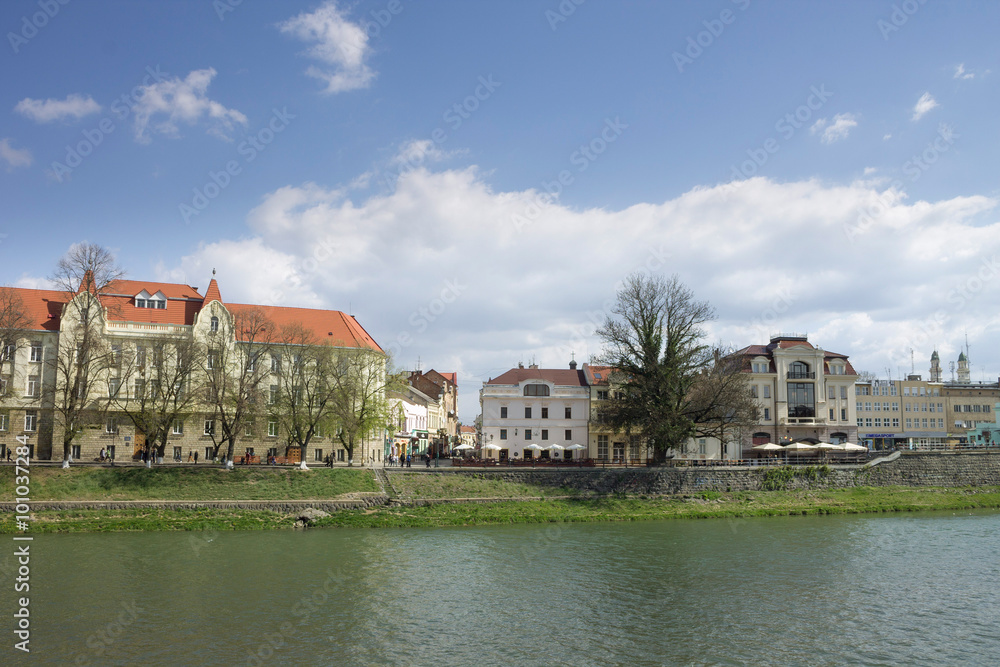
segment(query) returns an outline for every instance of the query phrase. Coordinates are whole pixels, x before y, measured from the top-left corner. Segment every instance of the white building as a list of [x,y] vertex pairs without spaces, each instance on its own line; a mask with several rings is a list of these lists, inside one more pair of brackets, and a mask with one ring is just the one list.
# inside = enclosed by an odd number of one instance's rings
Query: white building
[[[575,360],[565,369],[540,369],[534,364],[525,369],[522,365],[484,383],[480,393],[484,455],[501,460],[542,457],[572,458],[574,452],[570,450],[536,451],[525,448],[532,444],[545,448],[555,444],[565,448],[573,444],[587,445],[590,404],[590,392],[584,372],[577,369]],[[490,444],[500,449],[489,449]],[[586,457],[585,453],[576,458]]]

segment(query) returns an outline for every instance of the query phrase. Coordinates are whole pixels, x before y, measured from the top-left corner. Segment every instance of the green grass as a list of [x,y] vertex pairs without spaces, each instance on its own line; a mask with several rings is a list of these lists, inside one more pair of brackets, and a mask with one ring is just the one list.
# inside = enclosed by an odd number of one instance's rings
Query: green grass
[[[363,469],[319,468],[307,472],[294,469],[244,468],[238,467],[230,471],[215,467],[199,468],[152,467],[77,468],[32,467],[30,471],[30,497],[32,501],[59,500],[101,501],[108,500],[260,500],[327,499],[354,492],[376,492],[380,490],[371,471]],[[0,499],[14,499],[14,467],[5,467],[0,470]]]
[[389,473],[392,484],[404,499],[482,498],[506,498],[572,496],[580,495],[581,491],[574,489],[516,483],[502,480],[489,476],[478,477],[474,475],[446,473]]

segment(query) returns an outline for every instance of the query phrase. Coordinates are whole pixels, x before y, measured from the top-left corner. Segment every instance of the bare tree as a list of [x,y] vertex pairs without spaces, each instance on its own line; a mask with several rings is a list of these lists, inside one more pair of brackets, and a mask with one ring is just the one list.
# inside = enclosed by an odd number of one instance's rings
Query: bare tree
[[268,319],[263,308],[253,307],[235,311],[230,331],[228,325],[209,335],[216,340],[210,340],[209,348],[201,357],[207,405],[213,416],[214,426],[210,433],[214,447],[214,455],[218,456],[219,450],[225,445],[227,465],[231,465],[238,439],[263,416],[267,395],[265,382],[270,376],[270,356],[276,325]]
[[[25,332],[30,326],[25,304],[17,291],[8,287],[0,287],[0,363],[14,362],[16,350],[23,344]],[[9,396],[12,389],[12,379],[13,367],[7,374],[8,369],[3,369],[3,376],[0,380],[0,399]]]
[[680,451],[689,439],[701,433],[716,433],[724,438],[727,426],[746,420],[749,393],[738,361],[733,361],[705,342],[704,325],[716,317],[709,303],[696,300],[692,292],[675,275],[670,278],[634,273],[625,279],[612,312],[597,332],[604,342],[603,363],[614,367],[611,382],[620,388],[601,408],[598,418],[616,430],[643,434],[658,463],[665,460],[670,450]]
[[111,252],[100,246],[84,242],[73,246],[59,262],[51,279],[56,286],[66,293],[69,301],[63,310],[60,326],[60,339],[59,350],[50,363],[56,379],[54,394],[54,413],[63,433],[63,467],[69,467],[72,442],[87,424],[95,422],[99,417],[101,407],[91,395],[91,384],[108,364],[108,349],[104,335],[105,308],[100,299],[112,283],[125,275]]
[[197,344],[183,335],[163,335],[139,340],[120,339],[111,342],[106,375],[108,418],[115,419],[119,414],[131,421],[137,432],[145,435],[147,444],[154,448],[156,456],[163,457],[174,424],[192,411],[199,401],[200,388],[197,372]]

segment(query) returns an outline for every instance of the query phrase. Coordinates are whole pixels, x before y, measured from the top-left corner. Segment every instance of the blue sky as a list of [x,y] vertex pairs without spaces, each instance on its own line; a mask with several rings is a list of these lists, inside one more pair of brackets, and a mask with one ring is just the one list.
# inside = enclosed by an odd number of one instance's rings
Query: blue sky
[[84,239],[113,248],[132,278],[184,282],[204,288],[216,267],[224,299],[351,310],[401,366],[459,371],[462,419],[472,422],[480,383],[523,360],[557,367],[600,351],[592,330],[607,312],[619,279],[636,269],[678,274],[719,312],[709,335],[735,347],[765,341],[771,330],[807,331],[815,344],[851,355],[856,367],[895,377],[910,370],[910,349],[922,374],[935,346],[948,366],[968,334],[975,381],[1000,375],[996,274],[998,172],[997,3],[789,2],[421,2],[82,2],[32,1],[1,3],[0,90],[0,243],[6,284],[40,286],[69,245]]

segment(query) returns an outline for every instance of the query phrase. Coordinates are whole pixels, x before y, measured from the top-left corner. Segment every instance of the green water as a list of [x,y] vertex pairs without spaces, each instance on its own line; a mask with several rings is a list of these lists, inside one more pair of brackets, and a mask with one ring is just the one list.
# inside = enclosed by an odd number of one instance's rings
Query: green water
[[918,515],[817,517],[468,528],[235,533],[158,533],[37,536],[31,546],[32,653],[26,657],[13,650],[14,573],[2,566],[4,635],[1,664],[158,665],[689,665],[791,664],[952,665],[1000,663],[1000,513],[931,513]]

